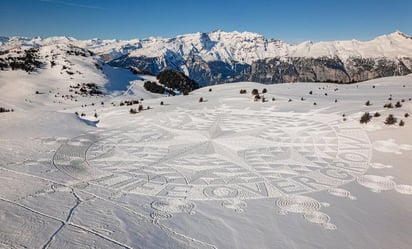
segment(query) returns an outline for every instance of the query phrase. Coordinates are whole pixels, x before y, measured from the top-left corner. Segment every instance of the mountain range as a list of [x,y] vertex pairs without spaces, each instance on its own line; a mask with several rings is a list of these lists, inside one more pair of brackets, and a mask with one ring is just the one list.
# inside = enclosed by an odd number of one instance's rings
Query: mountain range
[[346,249],[411,248],[412,176],[411,172],[412,150],[412,74],[344,85],[311,82],[263,85],[255,82],[241,82],[197,88],[197,84],[181,73],[166,68],[184,71],[203,85],[247,79],[269,83],[301,80],[349,82],[384,75],[397,75],[410,73],[411,38],[399,32],[367,41],[305,43],[294,45],[264,38],[256,34],[215,31],[177,37],[173,39],[153,38],[129,41],[103,40],[79,40],[67,37],[36,38],[0,37],[0,248],[139,248],[236,249],[265,248]]
[[4,54],[15,47],[37,47],[60,44],[74,46],[86,49],[100,56],[102,60],[112,66],[126,68],[133,67],[147,73],[155,75],[165,69],[171,69],[183,72],[203,86],[226,82],[251,81],[266,83],[275,83],[305,81],[310,82],[328,82],[347,83],[367,80],[382,77],[408,74],[412,72],[412,37],[399,31],[367,41],[350,40],[346,41],[314,42],[309,41],[294,45],[275,39],[267,39],[261,35],[249,32],[225,32],[221,30],[211,32],[190,34],[169,38],[151,37],[147,39],[117,40],[104,40],[98,39],[80,40],[70,37],[29,38],[19,37],[0,37],[0,53]]

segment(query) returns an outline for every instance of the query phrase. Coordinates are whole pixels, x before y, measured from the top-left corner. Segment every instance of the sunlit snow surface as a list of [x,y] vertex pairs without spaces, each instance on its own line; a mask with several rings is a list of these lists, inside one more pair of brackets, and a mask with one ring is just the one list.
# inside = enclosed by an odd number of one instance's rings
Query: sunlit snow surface
[[[0,73],[0,88],[14,89],[13,94],[2,97],[1,105],[13,107],[16,112],[0,114],[0,159],[0,248],[408,248],[412,242],[411,222],[412,198],[411,150],[412,124],[403,114],[412,112],[412,76],[388,78],[350,85],[307,83],[264,85],[253,83],[236,83],[200,89],[187,96],[165,97],[144,92],[138,77],[125,79],[132,82],[125,97],[113,83],[115,94],[104,97],[89,97],[73,101],[51,102],[54,98],[48,94],[32,94],[39,86],[47,93],[47,79],[38,82],[42,75],[31,77],[19,72]],[[119,106],[120,100],[143,97],[144,111],[129,115],[130,106]],[[253,102],[252,88],[267,89],[266,102]],[[405,126],[383,124],[389,113],[405,121]],[[29,90],[19,92],[7,82],[22,78]],[[364,112],[381,113],[367,124],[359,124],[359,118]],[[383,109],[391,94],[393,103],[404,100],[401,108]],[[75,111],[87,113],[84,118],[96,123],[96,127],[88,125],[74,115]],[[107,73],[106,83],[119,74]],[[246,89],[248,94],[240,94],[240,89]],[[368,99],[373,105],[364,106]]]

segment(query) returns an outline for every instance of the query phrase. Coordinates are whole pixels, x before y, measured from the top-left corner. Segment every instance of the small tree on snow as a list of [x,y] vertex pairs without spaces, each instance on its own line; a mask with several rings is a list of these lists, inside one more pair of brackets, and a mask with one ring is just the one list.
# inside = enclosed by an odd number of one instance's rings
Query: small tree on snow
[[370,116],[369,112],[366,112],[361,116],[360,123],[367,123],[371,120],[371,116]]
[[385,124],[390,125],[394,124],[398,121],[397,120],[392,114],[388,114],[390,115],[386,118],[385,123]]

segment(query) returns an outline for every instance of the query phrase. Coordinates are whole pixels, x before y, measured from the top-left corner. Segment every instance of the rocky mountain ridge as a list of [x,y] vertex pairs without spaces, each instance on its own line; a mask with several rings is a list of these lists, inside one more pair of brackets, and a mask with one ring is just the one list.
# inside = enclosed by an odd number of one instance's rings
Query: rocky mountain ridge
[[294,45],[289,44],[280,40],[268,39],[259,34],[248,32],[226,32],[218,30],[208,33],[198,33],[178,36],[174,38],[165,38],[153,37],[141,40],[135,39],[126,41],[93,39],[89,40],[79,40],[69,37],[32,38],[34,39],[13,37],[0,39],[0,51],[15,46],[41,46],[49,44],[68,43],[85,48],[99,55],[112,66],[128,68],[132,66],[139,69],[156,75],[165,69],[181,71],[202,85],[218,84],[223,82],[254,81],[265,83],[274,83],[304,81],[315,82],[323,81],[345,83],[361,81],[381,77],[408,74],[412,72],[412,37],[401,32],[397,31],[391,34],[381,36],[369,41],[359,41],[355,40],[345,41],[319,42],[314,43],[309,41]]

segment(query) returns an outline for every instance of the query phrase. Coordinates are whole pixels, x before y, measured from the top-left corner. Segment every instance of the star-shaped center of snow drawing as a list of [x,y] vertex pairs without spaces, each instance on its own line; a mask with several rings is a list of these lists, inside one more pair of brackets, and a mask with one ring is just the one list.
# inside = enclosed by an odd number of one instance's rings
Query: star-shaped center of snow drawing
[[[141,117],[139,121],[139,127],[127,133],[113,132],[105,135],[87,147],[83,170],[81,177],[89,176],[88,180],[100,185],[131,193],[174,198],[183,197],[196,200],[233,198],[247,199],[276,197],[288,194],[301,194],[323,190],[350,182],[365,172],[368,167],[370,158],[370,146],[368,137],[354,121],[342,122],[336,115],[319,115],[315,118],[303,113],[277,113],[270,109],[248,110],[218,108],[191,111],[183,109],[149,118]],[[70,170],[74,172],[82,167],[77,166]]]

